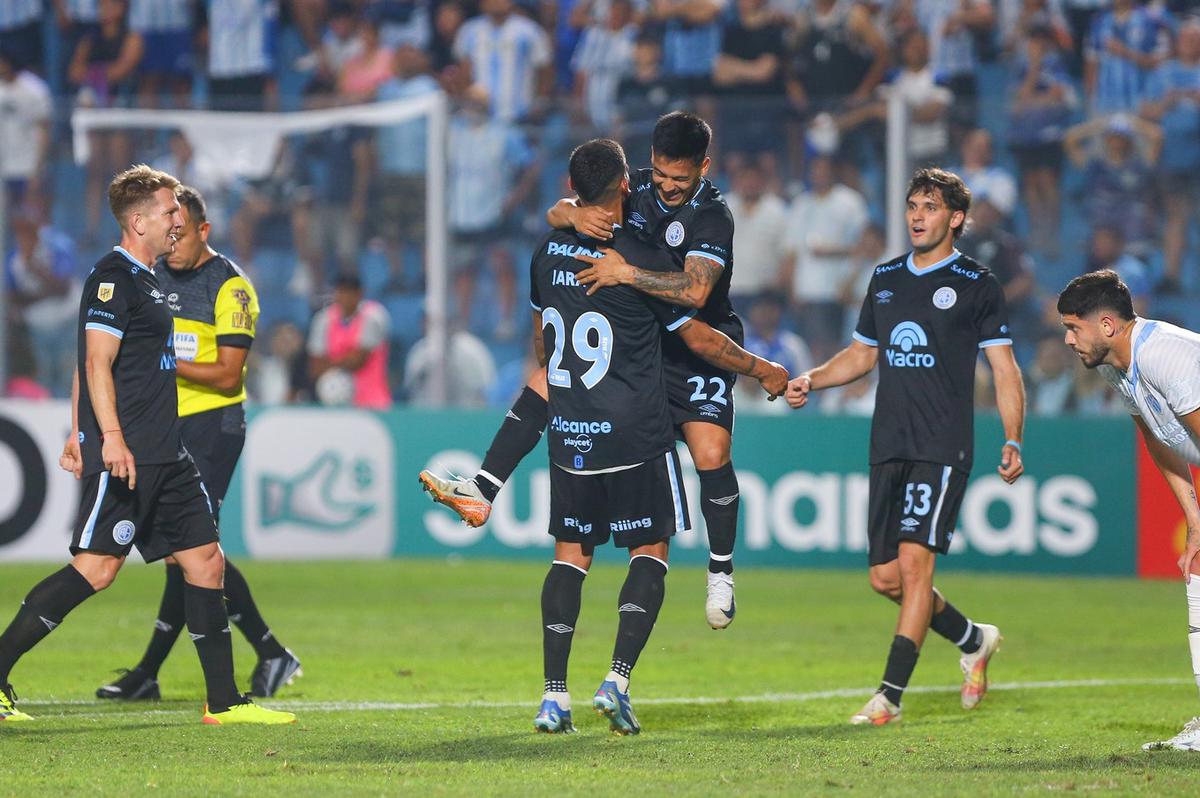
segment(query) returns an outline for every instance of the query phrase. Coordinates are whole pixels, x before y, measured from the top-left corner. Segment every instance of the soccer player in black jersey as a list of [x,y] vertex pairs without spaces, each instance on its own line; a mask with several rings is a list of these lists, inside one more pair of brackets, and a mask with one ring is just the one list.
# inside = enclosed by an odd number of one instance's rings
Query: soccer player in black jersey
[[175,191],[179,183],[171,176],[140,164],[118,175],[109,186],[109,204],[121,230],[121,245],[100,260],[84,283],[78,323],[78,368],[73,387],[73,427],[59,464],[83,480],[79,513],[70,549],[72,562],[34,587],[0,639],[0,721],[30,720],[16,708],[9,675],[17,660],[55,629],[72,609],[113,582],[133,545],[148,562],[173,554],[185,575],[185,617],[200,658],[208,691],[202,720],[207,724],[295,722],[294,715],[260,708],[238,693],[233,673],[232,647],[222,586],[225,565],[211,506],[196,468],[180,440],[175,375],[176,369],[172,317],[151,266],[172,249],[182,222]]
[[993,371],[997,402],[1006,437],[1000,452],[999,475],[1010,484],[1022,474],[1021,445],[1024,416],[1024,392],[1021,374],[1013,356],[1007,310],[1001,285],[987,268],[960,254],[953,245],[966,223],[971,194],[958,176],[939,169],[918,170],[908,186],[906,220],[913,251],[875,268],[851,344],[827,362],[790,381],[786,399],[794,408],[805,405],[809,391],[843,385],[862,377],[879,364],[879,382],[871,436],[868,534],[871,585],[878,593],[900,604],[899,620],[880,689],[850,722],[882,725],[899,719],[901,698],[929,628],[961,648],[964,679],[961,694],[963,708],[974,709],[987,691],[987,665],[1000,643],[998,628],[969,621],[932,586],[936,554],[948,552],[973,459],[973,386],[978,353],[982,349]]
[[[698,317],[739,343],[743,340],[742,324],[732,310],[728,296],[733,264],[733,219],[719,191],[704,177],[711,163],[707,155],[712,130],[702,119],[689,113],[673,112],[659,119],[653,135],[652,168],[640,170],[633,178],[630,196],[620,209],[611,211],[562,199],[547,215],[552,227],[577,230],[603,241],[612,236],[613,223],[622,222],[625,229],[670,254],[674,268],[662,273],[616,254],[601,261],[584,253],[579,257],[592,265],[578,275],[594,294],[599,288],[625,285],[676,305],[698,310]],[[664,362],[673,421],[688,446],[700,480],[702,506],[710,547],[706,620],[714,630],[728,627],[736,611],[733,589],[733,555],[739,507],[739,487],[731,461],[731,436],[734,422],[733,385],[736,375],[698,359],[678,340],[668,336],[664,343]],[[545,420],[545,373],[535,373],[502,424],[476,477],[468,480],[445,480],[425,471],[420,478],[435,499],[455,509],[470,524],[477,526],[486,520],[492,499],[523,457],[540,440]]]
[[[542,606],[545,691],[534,729],[550,733],[573,731],[566,680],[569,651],[580,607],[581,589],[596,547],[610,540],[630,551],[629,572],[618,601],[619,627],[610,670],[593,699],[593,707],[609,718],[612,731],[635,735],[640,729],[629,702],[629,678],[662,606],[670,537],[690,527],[665,384],[662,356],[663,329],[674,332],[691,350],[718,368],[758,378],[773,397],[786,387],[786,369],[747,353],[734,341],[679,306],[667,304],[625,286],[592,294],[576,278],[586,265],[574,257],[582,252],[598,253],[601,242],[575,230],[555,230],[542,241],[531,260],[531,303],[534,309],[534,345],[539,361],[547,367],[551,477],[550,533],[556,538],[553,562],[543,587]],[[621,145],[602,139],[584,143],[572,153],[569,169],[571,183],[582,203],[618,213],[630,186]],[[670,257],[618,224],[606,249],[665,272],[674,268]]]
[[[181,437],[201,476],[218,523],[222,504],[245,441],[245,363],[254,338],[259,306],[254,286],[237,265],[210,247],[207,240],[211,229],[203,196],[193,187],[181,186],[178,191],[182,220],[172,252],[155,265],[155,274],[175,320],[174,328]],[[278,641],[263,619],[244,577],[231,561],[226,560],[223,587],[230,619],[255,649],[259,659],[250,679],[252,696],[269,697],[300,674],[300,661]],[[160,698],[158,672],[182,630],[185,612],[184,573],[173,557],[166,558],[166,582],[151,640],[141,661],[115,681],[99,688],[95,694],[101,699],[140,700]]]

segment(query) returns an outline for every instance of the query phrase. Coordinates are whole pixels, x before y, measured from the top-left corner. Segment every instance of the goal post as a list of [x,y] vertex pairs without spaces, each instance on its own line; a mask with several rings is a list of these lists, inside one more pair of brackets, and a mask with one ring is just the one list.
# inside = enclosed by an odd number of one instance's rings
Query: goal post
[[426,122],[425,227],[424,254],[426,331],[437,366],[432,376],[435,394],[444,404],[446,397],[447,308],[449,285],[447,218],[447,173],[448,103],[444,94],[438,91],[414,98],[332,108],[283,112],[235,112],[110,108],[77,108],[71,116],[74,158],[78,164],[86,164],[91,157],[91,133],[114,131],[178,131],[188,140],[198,163],[208,170],[220,172],[219,178],[255,180],[268,176],[286,138],[344,127],[385,128],[424,118]]

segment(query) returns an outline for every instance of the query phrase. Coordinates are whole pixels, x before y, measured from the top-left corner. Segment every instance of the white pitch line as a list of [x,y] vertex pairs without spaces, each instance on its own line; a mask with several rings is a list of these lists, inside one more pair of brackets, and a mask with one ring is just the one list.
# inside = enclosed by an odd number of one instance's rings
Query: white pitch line
[[[413,702],[336,702],[267,700],[270,707],[298,712],[388,711],[393,712],[476,709],[515,709],[532,707],[536,702],[536,695],[528,701],[514,702]],[[724,697],[717,696],[637,698],[638,705],[707,705],[718,704],[799,703],[835,698],[847,698],[869,695],[875,691],[875,687],[859,687],[797,693],[770,693],[755,695]],[[994,683],[988,689],[997,691],[1077,689],[1093,687],[1148,686],[1169,686],[1191,684],[1193,680],[1174,678],[1143,679],[1096,679]],[[22,701],[22,706],[36,712],[38,707],[99,707],[110,702],[100,700]],[[198,709],[175,709],[147,709],[98,713],[97,717],[197,714]],[[914,686],[907,689],[907,693],[959,693],[960,685],[937,686]],[[79,717],[75,714],[59,713],[53,717]]]

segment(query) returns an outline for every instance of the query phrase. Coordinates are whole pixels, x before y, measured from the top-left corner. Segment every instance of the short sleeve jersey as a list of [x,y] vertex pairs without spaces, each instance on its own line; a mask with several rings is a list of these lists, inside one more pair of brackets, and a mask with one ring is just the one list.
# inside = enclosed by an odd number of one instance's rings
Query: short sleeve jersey
[[101,431],[91,401],[86,378],[86,332],[97,331],[120,339],[120,347],[112,368],[118,418],[124,438],[138,465],[166,464],[177,460],[182,452],[177,411],[176,366],[173,333],[173,320],[155,274],[122,250],[118,248],[100,260],[85,281],[80,306],[77,341],[80,380],[78,421],[85,476],[103,471]]
[[1157,439],[1193,465],[1200,465],[1200,445],[1179,418],[1200,409],[1200,334],[1160,321],[1137,319],[1132,332],[1131,365],[1126,373],[1106,364],[1097,368],[1120,395],[1127,409],[1132,415],[1139,416]]
[[[640,169],[633,177],[632,192],[626,203],[625,226],[646,241],[670,254],[676,270],[682,270],[687,258],[693,256],[706,258],[722,265],[722,272],[704,307],[699,310],[697,317],[741,344],[744,339],[743,328],[730,303],[729,292],[733,268],[733,217],[719,190],[708,179],[702,179],[693,197],[679,208],[668,208],[661,203],[653,183],[651,169]],[[635,266],[643,267],[642,263],[631,261]]]
[[[236,264],[221,255],[215,255],[194,270],[172,270],[161,262],[155,271],[168,306],[175,319],[174,340],[176,355],[179,359],[201,363],[217,362],[218,347],[250,348],[254,339],[260,305],[253,285]],[[243,368],[243,386],[235,395],[224,394],[210,387],[178,378],[179,415],[183,417],[244,402],[246,398]]]
[[987,347],[1012,344],[1006,303],[1000,283],[989,270],[955,250],[947,259],[922,269],[915,268],[910,254],[875,267],[853,337],[860,342],[879,349],[879,381],[871,436],[870,463],[876,464],[892,460],[925,461],[969,472],[973,460],[974,378],[978,352]]
[[[541,313],[543,342],[548,359],[549,406],[548,443],[552,463],[572,470],[597,471],[642,463],[663,454],[675,444],[667,402],[661,356],[661,331],[680,328],[694,313],[652,298],[626,285],[604,289],[589,297],[574,275],[588,265],[573,256],[580,251],[601,257],[600,242],[568,230],[555,230],[542,241],[531,260],[531,305]],[[669,256],[641,241],[625,228],[618,227],[609,245],[631,262],[658,272],[673,269]]]

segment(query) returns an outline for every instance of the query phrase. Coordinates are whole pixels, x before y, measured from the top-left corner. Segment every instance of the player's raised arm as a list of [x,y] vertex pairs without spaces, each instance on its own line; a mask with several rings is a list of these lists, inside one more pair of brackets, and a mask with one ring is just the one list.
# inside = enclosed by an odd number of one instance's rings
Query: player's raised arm
[[878,356],[878,350],[876,346],[865,343],[855,338],[848,346],[821,365],[792,379],[787,386],[786,399],[791,408],[797,409],[806,405],[809,391],[835,387],[855,381],[868,373],[875,367]]
[[575,198],[563,198],[548,210],[546,216],[548,224],[557,229],[572,229],[598,240],[612,239],[615,220],[611,212],[595,205],[580,206]]
[[764,359],[747,351],[726,335],[702,321],[690,319],[675,330],[693,352],[719,368],[757,379],[772,399],[782,394],[787,386],[788,372],[782,365]]
[[1011,485],[1023,472],[1021,449],[1025,411],[1025,393],[1022,375],[1014,357],[1011,345],[997,345],[983,348],[993,372],[997,406],[1004,429],[1006,439],[1002,448],[1001,463],[998,470],[1003,479]]
[[631,286],[644,293],[673,304],[696,309],[704,307],[714,287],[720,279],[724,266],[711,258],[699,255],[690,255],[685,259],[683,271],[675,272],[649,271],[629,263],[618,252],[606,250],[603,258],[596,258],[581,252],[574,257],[591,264],[590,268],[581,271],[575,276],[579,283],[588,286],[588,294],[592,295],[602,287],[621,285]]

